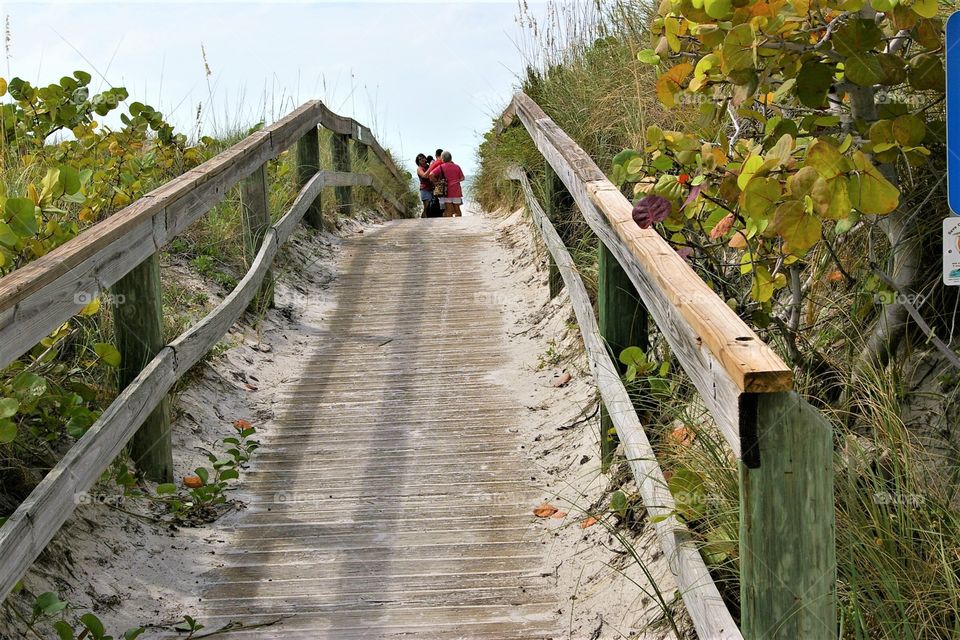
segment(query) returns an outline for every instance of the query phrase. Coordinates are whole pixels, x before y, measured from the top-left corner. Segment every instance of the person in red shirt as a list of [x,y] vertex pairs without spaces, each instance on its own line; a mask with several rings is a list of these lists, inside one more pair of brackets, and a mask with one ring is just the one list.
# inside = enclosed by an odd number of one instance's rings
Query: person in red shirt
[[433,191],[433,185],[428,173],[428,168],[427,156],[421,153],[416,156],[417,172],[419,180],[419,185],[420,197],[423,204],[423,209],[422,218],[430,217],[430,208],[434,198]]
[[445,196],[440,197],[440,203],[444,210],[444,217],[462,217],[461,208],[463,198],[461,182],[466,178],[460,166],[452,162],[452,154],[448,151],[443,151],[441,157],[443,162],[429,171],[430,176],[436,182],[442,179],[446,181],[447,188]]
[[443,163],[442,157],[443,151],[442,149],[437,149],[434,156],[434,160],[429,164],[427,171],[428,174],[434,170],[438,166]]

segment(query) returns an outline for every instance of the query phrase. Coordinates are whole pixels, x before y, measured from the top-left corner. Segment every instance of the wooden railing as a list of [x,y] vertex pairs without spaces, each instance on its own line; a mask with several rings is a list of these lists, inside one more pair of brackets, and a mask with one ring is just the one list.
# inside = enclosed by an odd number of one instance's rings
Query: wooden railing
[[[165,399],[172,386],[217,343],[253,301],[267,302],[272,293],[268,273],[278,251],[303,218],[313,227],[322,227],[319,199],[324,187],[335,187],[340,213],[350,213],[353,186],[371,187],[400,215],[405,214],[402,205],[370,174],[350,173],[350,139],[363,160],[370,149],[403,189],[409,183],[366,127],[333,113],[318,101],[308,102],[272,126],[251,135],[233,147],[152,192],[48,254],[0,279],[0,368],[20,356],[108,288],[115,297],[117,339],[122,355],[121,380],[124,390],[0,528],[0,601],[6,596],[74,510],[77,496],[89,489],[129,441],[132,456],[142,472],[156,481],[172,480],[172,451]],[[240,182],[245,238],[249,248],[249,269],[234,290],[207,316],[168,345],[160,337],[161,308],[158,251],[209,210]],[[265,163],[296,143],[300,191],[289,210],[273,224],[268,211]],[[346,171],[320,171],[318,125],[331,131],[334,165]]]
[[[701,638],[794,639],[836,638],[836,573],[831,425],[792,390],[792,370],[720,299],[654,229],[641,229],[632,219],[632,205],[592,161],[526,94],[517,94],[501,118],[500,129],[521,122],[546,160],[548,207],[553,214],[562,200],[556,193],[564,188],[600,241],[598,297],[599,323],[562,241],[535,197],[524,172],[514,169],[509,177],[520,181],[529,207],[572,300],[602,400],[601,449],[605,463],[613,452],[611,429],[620,437],[647,509],[656,520],[656,531],[679,584],[686,607]],[[610,354],[630,345],[646,345],[647,318],[652,319],[702,398],[721,434],[740,463],[740,535],[741,629],[737,628],[685,526],[674,517],[675,503]]]

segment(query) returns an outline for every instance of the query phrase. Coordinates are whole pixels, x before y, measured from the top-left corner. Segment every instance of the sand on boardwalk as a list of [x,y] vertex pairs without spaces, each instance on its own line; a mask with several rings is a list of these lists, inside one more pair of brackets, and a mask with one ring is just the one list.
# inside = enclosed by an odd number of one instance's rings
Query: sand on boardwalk
[[[489,302],[503,308],[512,361],[497,371],[475,372],[479,376],[493,376],[505,386],[516,390],[518,402],[527,409],[516,421],[540,477],[546,478],[539,502],[551,504],[567,515],[562,518],[531,518],[531,532],[547,544],[557,586],[558,611],[568,638],[676,638],[662,613],[663,602],[683,616],[673,577],[649,524],[642,523],[626,534],[632,554],[608,526],[607,505],[611,488],[634,489],[622,473],[601,474],[599,465],[597,397],[566,293],[548,300],[546,255],[523,211],[490,216],[466,205],[463,224],[487,229],[498,238],[483,255],[484,273],[497,293]],[[56,591],[80,611],[93,610],[116,636],[132,626],[149,625],[148,638],[158,626],[170,625],[197,611],[197,588],[203,574],[216,563],[218,550],[229,548],[231,534],[225,529],[230,517],[203,526],[173,530],[116,509],[117,504],[129,512],[146,513],[142,505],[119,503],[109,482],[93,492],[114,494],[80,505],[24,580],[28,592]],[[327,286],[337,276],[338,254],[343,238],[379,224],[369,218],[365,222],[348,221],[340,232],[314,235],[302,230],[294,236],[278,264],[276,305],[257,327],[238,323],[223,341],[226,348],[203,364],[200,371],[177,395],[174,440],[177,479],[206,462],[206,451],[215,450],[222,438],[233,434],[233,421],[246,418],[265,434],[271,430],[277,388],[299,376],[308,344],[322,338],[333,303]],[[0,638],[27,637],[6,608],[0,611]],[[209,289],[182,265],[167,265],[188,288]],[[583,522],[592,514],[602,521],[583,529]],[[557,379],[568,372],[570,382],[556,387]],[[9,599],[26,605],[27,597],[13,596]],[[237,493],[237,508],[242,508],[242,493]]]

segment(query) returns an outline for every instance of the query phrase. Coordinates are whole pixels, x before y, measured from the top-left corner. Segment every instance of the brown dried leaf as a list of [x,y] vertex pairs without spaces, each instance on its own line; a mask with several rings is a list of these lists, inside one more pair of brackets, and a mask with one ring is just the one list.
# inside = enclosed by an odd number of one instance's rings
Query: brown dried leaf
[[533,509],[534,515],[540,518],[546,518],[551,516],[558,512],[558,509],[555,507],[546,503],[544,503]]

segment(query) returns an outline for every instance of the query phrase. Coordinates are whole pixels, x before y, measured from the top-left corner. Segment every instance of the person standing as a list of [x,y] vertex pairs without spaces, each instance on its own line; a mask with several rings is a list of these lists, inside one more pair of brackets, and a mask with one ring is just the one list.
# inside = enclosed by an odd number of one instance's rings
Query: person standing
[[446,186],[444,194],[440,196],[440,204],[444,210],[443,217],[462,217],[461,208],[463,199],[461,182],[466,178],[460,166],[452,162],[452,154],[448,151],[443,151],[441,156],[442,162],[427,173],[433,179],[435,184],[444,180]]
[[422,218],[430,217],[430,212],[432,201],[434,198],[433,189],[433,185],[428,173],[429,166],[427,160],[427,156],[421,153],[417,155],[416,160],[419,183],[420,198],[423,205]]
[[429,165],[427,170],[428,174],[434,170],[438,166],[443,162],[442,158],[443,150],[438,148],[435,153],[433,161]]

